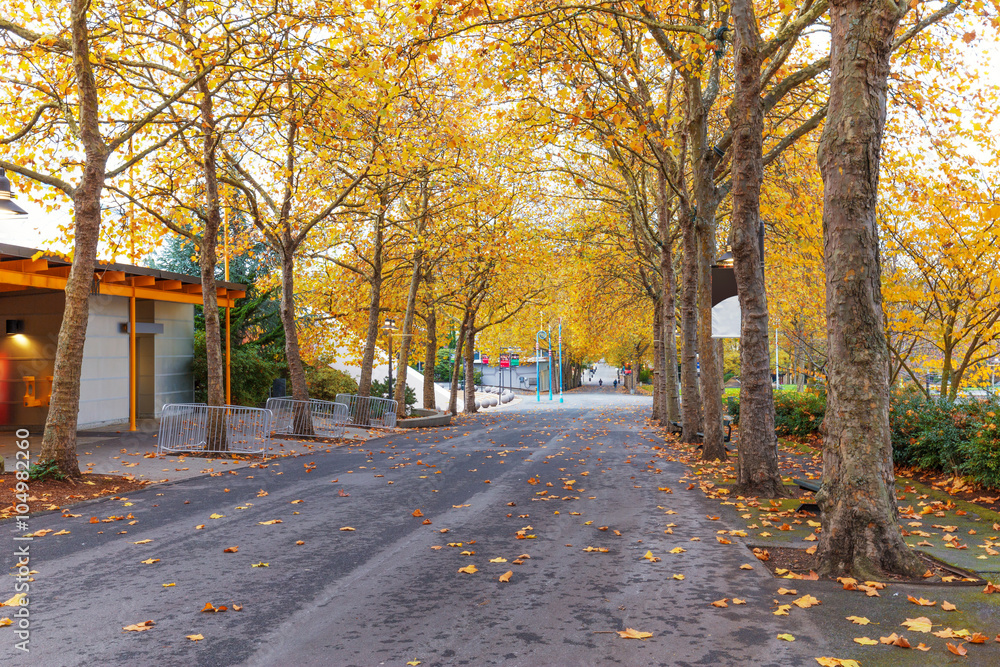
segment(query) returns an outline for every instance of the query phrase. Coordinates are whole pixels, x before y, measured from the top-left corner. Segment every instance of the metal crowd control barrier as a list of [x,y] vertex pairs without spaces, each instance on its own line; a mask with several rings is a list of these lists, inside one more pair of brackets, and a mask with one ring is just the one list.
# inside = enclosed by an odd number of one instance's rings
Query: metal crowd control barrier
[[268,410],[241,406],[210,406],[203,404],[169,404],[164,406],[161,415],[158,439],[157,452],[204,452],[261,454],[269,443],[271,414]]
[[[287,397],[272,397],[267,400],[266,407],[273,415],[272,428],[274,433],[281,435],[306,436],[313,435],[336,438],[342,437],[349,418],[347,406],[340,403],[315,399],[300,401]],[[296,412],[303,416],[307,413],[311,419],[312,433],[307,433],[308,429],[302,428],[300,419],[296,419]]]
[[388,399],[373,397],[364,397],[352,394],[338,394],[335,401],[346,406],[350,420],[349,424],[358,426],[392,428],[396,427],[397,415],[397,401]]

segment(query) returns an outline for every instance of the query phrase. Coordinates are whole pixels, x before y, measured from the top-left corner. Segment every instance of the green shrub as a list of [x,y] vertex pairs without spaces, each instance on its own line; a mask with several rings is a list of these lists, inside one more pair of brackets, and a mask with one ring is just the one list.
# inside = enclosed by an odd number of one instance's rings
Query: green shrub
[[[826,399],[825,394],[819,394],[811,392],[783,391],[775,391],[774,395],[775,415],[775,433],[780,436],[796,436],[803,437],[816,433],[825,415]],[[738,424],[740,415],[740,403],[738,395],[724,398],[728,405],[728,414],[733,417],[734,423]]]
[[[370,396],[389,399],[394,399],[394,387],[395,377],[393,380],[393,385],[390,386],[388,376],[382,381],[373,380],[371,385]],[[407,385],[404,392],[405,413],[409,414],[413,405],[416,403],[416,397],[414,389]]]
[[[231,351],[231,400],[233,405],[259,406],[265,404],[274,380],[285,372],[285,364],[275,360],[269,348],[249,344],[233,347]],[[194,357],[191,370],[195,380],[195,402],[207,402],[207,365],[205,331],[194,331]]]
[[963,459],[960,470],[964,475],[983,485],[1000,490],[1000,419],[995,401],[985,405],[985,409],[978,416],[975,429],[970,429],[971,438],[959,445],[958,450]]
[[809,392],[785,391],[775,391],[774,395],[775,415],[775,431],[780,436],[793,436],[804,437],[817,433],[825,415],[826,403],[826,395]]
[[62,480],[66,479],[66,475],[60,471],[56,460],[42,460],[30,465],[28,471],[28,478],[32,481],[40,481],[48,479],[57,480]]
[[638,382],[644,384],[651,383],[652,379],[652,370],[648,368],[642,368],[638,374]]
[[343,371],[326,367],[311,369],[307,372],[307,381],[310,397],[322,400],[334,401],[338,394],[356,394],[358,389],[358,384],[350,375]]
[[927,398],[915,391],[905,391],[893,395],[890,407],[890,431],[893,448],[893,458],[897,464],[935,471],[956,472],[963,462],[962,444],[968,440],[975,421],[975,406],[971,404],[956,404],[942,398]]

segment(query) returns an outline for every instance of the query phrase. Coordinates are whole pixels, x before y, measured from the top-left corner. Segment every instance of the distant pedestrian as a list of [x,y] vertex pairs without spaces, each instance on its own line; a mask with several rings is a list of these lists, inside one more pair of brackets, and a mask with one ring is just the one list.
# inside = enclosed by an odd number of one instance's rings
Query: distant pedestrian
[[601,379],[599,379],[599,386],[603,386],[603,380]]
[[616,379],[615,378],[613,385],[614,383],[614,388],[617,389],[618,384],[618,380]]

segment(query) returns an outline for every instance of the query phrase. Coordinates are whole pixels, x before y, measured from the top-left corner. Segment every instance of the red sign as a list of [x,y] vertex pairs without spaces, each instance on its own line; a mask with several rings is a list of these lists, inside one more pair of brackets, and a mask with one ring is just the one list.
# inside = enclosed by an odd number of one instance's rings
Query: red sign
[[501,353],[499,356],[499,368],[510,368],[510,358],[509,354],[505,354]]
[[489,364],[490,357],[487,355],[482,355],[481,354],[480,359],[483,364],[484,365],[488,366]]

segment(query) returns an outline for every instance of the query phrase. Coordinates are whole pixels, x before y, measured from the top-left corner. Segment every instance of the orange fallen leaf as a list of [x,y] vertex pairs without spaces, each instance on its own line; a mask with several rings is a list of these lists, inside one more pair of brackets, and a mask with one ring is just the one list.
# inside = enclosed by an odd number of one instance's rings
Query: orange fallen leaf
[[431,525],[432,523],[433,522],[429,519],[425,519],[422,523],[422,525]]
[[473,563],[463,568],[459,568],[458,572],[472,574],[478,572],[478,570]]
[[232,547],[228,547],[223,550],[224,553],[237,553],[238,551],[239,546],[234,546]]
[[737,598],[733,598],[731,602],[735,605],[744,605],[746,604],[746,600],[741,599]]
[[341,497],[348,497],[351,495],[342,489],[338,490],[338,495]]
[[930,601],[922,597],[918,599],[908,594],[907,598],[910,602],[920,606],[932,606],[936,605],[936,601]]
[[204,639],[204,638],[202,634],[192,634],[190,635],[186,635],[186,639],[187,638],[192,641],[199,641]]
[[512,571],[507,571],[507,572],[500,576],[498,580],[501,582],[509,582],[512,575]]
[[973,644],[981,644],[986,642],[989,638],[985,635],[975,631],[968,641]]
[[727,600],[728,602],[728,598],[723,598],[723,599],[712,602],[711,605],[720,608],[724,608],[728,607]]
[[421,510],[417,509],[412,512],[412,516],[415,517],[422,517],[424,516]]
[[355,531],[356,529],[352,527],[342,527],[338,530],[343,531]]
[[806,609],[816,605],[821,604],[820,600],[808,594],[798,599],[793,601],[792,603],[801,608]]
[[752,570],[754,569],[752,565],[748,564],[742,564],[739,569],[744,570]]
[[949,651],[954,654],[959,656],[963,656],[967,655],[968,651],[963,644],[954,645],[950,643],[947,643],[946,646]]
[[302,540],[297,540],[295,544],[300,546],[305,544],[306,543]]
[[270,520],[261,522],[258,522],[259,525],[272,525],[276,524],[283,523],[283,521],[279,519],[274,519]]
[[941,609],[945,611],[954,611],[958,608],[953,604],[947,601],[943,601],[941,605]]

